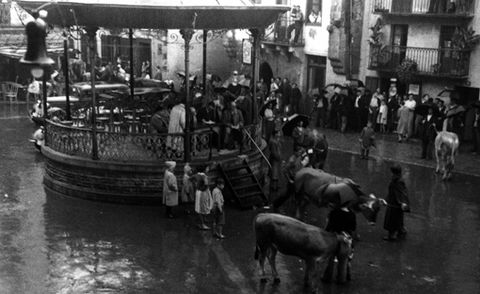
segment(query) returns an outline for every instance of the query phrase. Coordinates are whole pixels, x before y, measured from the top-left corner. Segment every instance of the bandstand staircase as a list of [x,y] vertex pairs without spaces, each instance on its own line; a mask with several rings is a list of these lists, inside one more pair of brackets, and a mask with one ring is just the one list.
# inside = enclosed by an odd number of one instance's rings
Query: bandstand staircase
[[232,196],[229,198],[238,205],[242,209],[249,209],[249,208],[262,206],[267,203],[267,199],[258,180],[251,169],[246,160],[243,160],[241,165],[229,168],[225,168],[220,163],[219,169],[225,181],[225,185],[229,192],[227,196]]

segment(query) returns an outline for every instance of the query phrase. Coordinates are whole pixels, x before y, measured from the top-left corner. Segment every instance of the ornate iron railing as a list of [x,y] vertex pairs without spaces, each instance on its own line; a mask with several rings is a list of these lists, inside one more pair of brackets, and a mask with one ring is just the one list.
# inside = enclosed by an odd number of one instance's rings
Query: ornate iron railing
[[427,15],[436,15],[443,14],[465,16],[469,16],[473,15],[473,2],[470,0],[457,1],[456,5],[449,1],[425,0],[374,0],[372,3],[372,12],[375,13],[407,14],[420,15],[424,14]]
[[[281,15],[277,20],[277,21],[266,29],[266,33],[263,41],[267,43],[275,43],[281,45],[285,45],[300,46],[304,45],[304,40],[303,33],[304,29],[303,20],[300,26],[301,29],[300,32],[296,32],[295,23],[292,17]],[[297,42],[294,41],[295,34],[300,34],[298,37]]]
[[[111,161],[134,162],[142,161],[146,162],[172,160],[178,161],[184,159],[184,134],[150,133],[115,132],[111,131],[97,130],[98,154],[98,161]],[[92,158],[92,130],[89,128],[71,127],[47,120],[46,127],[46,146],[58,152],[68,155],[87,158]],[[200,129],[190,133],[191,151],[191,160],[211,160],[223,155],[219,148],[220,126]],[[250,125],[245,127],[252,135],[257,145],[261,145],[262,141],[260,125]],[[233,155],[251,151],[256,148],[253,143],[245,138],[241,147],[237,150],[226,151]]]
[[417,73],[420,75],[439,76],[456,78],[460,78],[468,76],[469,70],[470,51],[464,50],[445,48],[425,48],[415,47],[393,46],[378,46],[372,45],[370,48],[369,68],[384,71],[395,71],[398,66],[407,58],[417,62]]

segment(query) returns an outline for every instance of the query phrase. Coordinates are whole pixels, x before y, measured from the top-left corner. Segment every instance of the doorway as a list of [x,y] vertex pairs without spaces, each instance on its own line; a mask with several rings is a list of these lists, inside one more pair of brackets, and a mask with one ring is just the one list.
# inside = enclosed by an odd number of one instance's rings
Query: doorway
[[273,72],[268,62],[264,62],[260,64],[259,71],[259,79],[263,79],[263,80],[267,85],[269,89],[271,79],[274,77]]
[[404,60],[406,56],[408,32],[408,25],[392,25],[392,53],[393,51],[392,60],[393,64],[391,65],[394,67],[398,66]]
[[307,91],[310,92],[314,89],[322,90],[325,85],[326,75],[326,57],[321,56],[317,56],[307,55]]

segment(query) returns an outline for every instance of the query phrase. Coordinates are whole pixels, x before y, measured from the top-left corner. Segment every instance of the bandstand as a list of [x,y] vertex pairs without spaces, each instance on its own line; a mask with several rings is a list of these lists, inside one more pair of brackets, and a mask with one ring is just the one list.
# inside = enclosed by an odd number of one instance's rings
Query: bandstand
[[[42,152],[46,158],[44,182],[46,188],[67,196],[107,202],[138,204],[160,204],[165,160],[173,160],[177,162],[176,173],[180,182],[184,164],[188,162],[192,166],[211,166],[209,177],[214,178],[244,168],[257,179],[264,174],[269,164],[263,152],[267,145],[261,135],[261,123],[254,119],[254,124],[244,127],[243,131],[246,143],[241,149],[222,153],[213,144],[215,126],[191,130],[187,127],[183,133],[151,133],[141,126],[149,122],[132,117],[128,128],[119,128],[120,122],[110,118],[106,124],[101,121],[106,120],[98,111],[94,82],[92,77],[92,103],[91,120],[84,124],[46,121],[46,140]],[[145,0],[66,0],[48,1],[22,0],[18,3],[29,10],[48,10],[47,23],[64,27],[75,26],[85,27],[90,43],[90,52],[95,52],[95,38],[98,27],[133,29],[137,28],[158,29],[180,29],[185,42],[185,76],[189,76],[189,43],[195,30],[242,29],[249,29],[253,40],[253,81],[256,80],[258,42],[260,31],[276,21],[277,17],[290,7],[257,5],[245,0],[205,0],[201,1]],[[191,98],[188,78],[186,82],[186,127],[189,126]],[[95,64],[95,54],[91,54],[91,64]],[[246,191],[247,195],[254,197],[256,193]],[[245,206],[258,203],[247,201]],[[131,99],[135,92],[131,87]],[[121,113],[129,113],[130,109],[126,109]]]

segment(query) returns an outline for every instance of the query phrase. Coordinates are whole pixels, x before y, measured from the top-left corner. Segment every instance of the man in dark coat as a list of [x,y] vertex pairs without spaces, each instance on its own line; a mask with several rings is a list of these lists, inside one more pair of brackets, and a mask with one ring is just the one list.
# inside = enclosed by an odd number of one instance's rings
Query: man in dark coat
[[304,148],[298,148],[290,157],[284,168],[283,172],[287,181],[287,189],[285,193],[276,198],[273,204],[274,211],[278,211],[279,208],[286,200],[295,195],[295,176],[298,171],[303,167],[302,160],[306,154]]
[[271,165],[270,174],[270,193],[278,191],[278,183],[280,175],[281,163],[282,159],[281,152],[281,144],[278,130],[274,129],[271,137],[268,144],[269,152],[269,160]]
[[396,129],[395,124],[395,123],[397,119],[397,112],[399,108],[398,99],[396,95],[392,96],[389,96],[387,103],[387,107],[388,111],[387,116],[387,128],[388,132],[391,132]]
[[434,143],[437,133],[436,130],[438,122],[438,118],[434,115],[433,110],[433,106],[428,104],[428,113],[426,117],[421,121],[420,135],[422,142],[422,150],[421,159],[432,159],[433,155]]
[[297,113],[299,112],[299,108],[302,97],[302,94],[296,83],[293,83],[291,93],[290,100],[292,107],[292,111],[293,113]]
[[384,240],[389,241],[393,241],[401,237],[405,236],[406,232],[404,225],[404,212],[409,212],[409,202],[408,193],[405,182],[402,178],[402,168],[398,165],[391,166],[392,178],[388,188],[388,194],[385,200],[387,206],[384,223],[384,229],[388,231],[388,236],[384,237]]

